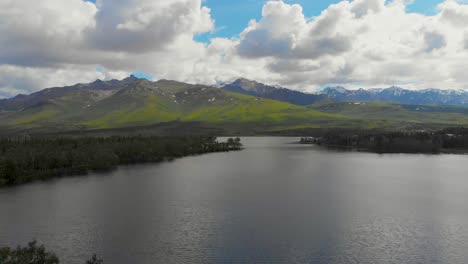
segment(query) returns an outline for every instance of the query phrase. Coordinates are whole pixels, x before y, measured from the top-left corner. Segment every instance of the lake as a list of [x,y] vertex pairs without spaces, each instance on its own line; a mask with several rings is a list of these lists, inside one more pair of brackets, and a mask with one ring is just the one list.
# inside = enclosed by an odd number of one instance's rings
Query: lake
[[0,190],[0,246],[24,245],[34,238],[58,255],[64,264],[82,264],[94,253],[103,258],[106,264],[201,263],[402,263],[468,263],[468,156],[456,155],[385,155],[325,150],[316,146],[292,144],[297,138],[242,138],[246,149],[236,152],[216,153],[179,159],[172,162],[120,167],[115,171],[49,181]]

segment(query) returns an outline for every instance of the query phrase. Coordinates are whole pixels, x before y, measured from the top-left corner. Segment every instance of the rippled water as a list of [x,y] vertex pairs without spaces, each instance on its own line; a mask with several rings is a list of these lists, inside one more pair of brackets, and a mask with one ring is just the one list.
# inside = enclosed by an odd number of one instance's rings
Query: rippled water
[[180,159],[169,163],[122,167],[111,173],[63,179],[0,190],[0,246],[23,244],[35,238],[57,253],[66,264],[81,264],[95,252],[109,264],[200,263],[458,263],[468,263],[468,156],[450,155],[388,155],[327,151],[314,146],[290,144],[292,138],[245,138],[246,149],[240,152],[218,153]]

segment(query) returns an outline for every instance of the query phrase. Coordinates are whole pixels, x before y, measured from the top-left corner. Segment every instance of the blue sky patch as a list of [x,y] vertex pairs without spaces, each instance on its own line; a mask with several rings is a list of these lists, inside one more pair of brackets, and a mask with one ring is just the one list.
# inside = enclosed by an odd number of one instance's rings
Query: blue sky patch
[[132,72],[132,75],[138,78],[142,79],[146,79],[148,80],[153,81],[153,77],[145,73],[141,72]]
[[[195,41],[209,43],[211,38],[218,37],[223,37],[227,38],[238,37],[241,32],[246,28],[250,20],[254,19],[258,21],[261,17],[262,9],[267,0],[205,0],[203,4],[211,9],[211,16],[216,22],[214,31],[193,36]],[[322,0],[318,1],[306,0],[284,0],[285,3],[292,4],[300,4],[303,8],[304,15],[307,17],[312,17],[320,15],[320,13],[332,4],[340,3],[343,0]],[[408,12],[419,13],[430,15],[434,15],[437,11],[437,5],[444,0],[415,0],[413,3],[408,5]],[[97,0],[84,0],[95,3]]]
[[[205,0],[204,5],[210,8],[212,17],[216,22],[216,30],[213,34],[207,33],[195,37],[196,41],[208,42],[211,37],[237,37],[247,26],[250,20],[255,19],[258,21],[261,17],[263,5],[268,1],[262,0]],[[318,1],[306,0],[284,0],[285,3],[292,4],[300,4],[303,8],[304,15],[307,17],[312,17],[320,15],[320,13],[332,4],[335,4],[341,2],[341,0],[322,0]],[[437,10],[436,6],[444,0],[415,0],[412,4],[408,5],[408,11],[431,15],[435,14]]]

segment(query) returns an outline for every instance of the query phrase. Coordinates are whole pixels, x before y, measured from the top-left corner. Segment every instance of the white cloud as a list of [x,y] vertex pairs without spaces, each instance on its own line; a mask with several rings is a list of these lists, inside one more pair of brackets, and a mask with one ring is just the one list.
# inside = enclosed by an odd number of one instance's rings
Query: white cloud
[[426,44],[425,50],[429,52],[431,52],[431,51],[443,48],[446,44],[446,41],[444,36],[442,33],[432,32],[426,32],[424,36],[424,37]]
[[48,65],[59,63],[68,58],[73,57],[77,49],[85,44],[83,42],[85,29],[94,28],[94,16],[96,12],[96,8],[93,4],[79,0],[57,1],[59,0],[44,0],[31,2],[26,0],[2,0],[0,4],[0,64],[27,65],[27,66]]
[[89,41],[94,43],[99,48],[105,50],[112,50],[136,52],[145,52],[157,50],[171,43],[177,38],[184,35],[193,36],[193,34],[205,32],[214,29],[214,25],[210,15],[210,9],[201,6],[201,0],[160,0],[156,1],[150,0],[103,0],[97,3],[99,8],[96,17],[96,28],[91,32]]
[[441,11],[440,14],[441,20],[446,21],[457,27],[466,27],[466,23],[468,20],[468,5],[463,5],[454,0],[447,0],[438,5],[438,9]]
[[[209,44],[193,41],[195,35],[215,30],[215,22],[201,0],[98,0],[96,5],[82,0],[2,0],[0,6],[0,97],[35,91],[46,87],[93,81],[93,79],[120,77],[135,71],[142,71],[155,77],[209,84],[245,77],[268,83],[275,83],[297,89],[310,90],[321,86],[338,84],[350,87],[370,87],[400,85],[409,88],[468,88],[468,80],[463,70],[468,59],[468,5],[454,0],[446,0],[438,5],[438,13],[431,16],[406,12],[406,0],[365,0],[343,1],[330,6],[319,15],[311,18],[305,17],[301,6],[288,4],[281,1],[269,1],[264,6],[261,19],[252,21],[236,39],[213,38]],[[107,70],[96,72],[98,66]]]
[[319,20],[314,23],[308,23],[304,16],[300,5],[289,5],[280,1],[275,2],[268,2],[263,9],[263,18],[258,22],[252,21],[249,26],[241,35],[241,42],[238,49],[240,55],[251,58],[268,56],[280,58],[289,58],[294,57],[299,59],[308,58],[317,58],[326,55],[330,55],[339,54],[348,50],[351,48],[351,40],[343,35],[335,31],[333,27],[336,26],[337,17],[341,15],[337,9],[331,8]]
[[355,0],[351,8],[351,12],[358,18],[360,18],[371,13],[377,13],[381,12],[384,8],[385,2],[380,0]]
[[[27,93],[49,86],[71,84],[76,81],[91,81],[96,78],[109,77],[115,72],[128,74],[133,71],[140,70],[156,75],[166,72],[178,72],[178,69],[169,69],[158,61],[172,62],[171,57],[192,60],[203,53],[204,46],[192,40],[195,34],[206,32],[214,29],[214,23],[210,16],[210,10],[202,5],[202,0],[161,0],[157,1],[147,0],[99,0],[96,5],[82,0],[43,0],[39,1],[19,0],[2,0],[0,4],[0,96],[11,96],[17,93]],[[95,72],[97,65],[109,70],[104,74]],[[183,65],[185,61],[179,61],[179,65]],[[174,62],[172,67],[179,67]],[[178,45],[178,50],[173,50]]]
[[[359,87],[371,87],[391,85],[400,85],[410,88],[438,87],[443,89],[468,87],[468,83],[462,78],[456,69],[463,68],[468,57],[466,50],[468,38],[464,28],[459,26],[468,24],[468,6],[452,0],[447,0],[438,6],[440,12],[433,16],[410,13],[406,11],[406,2],[402,0],[395,0],[387,3],[383,0],[356,0],[340,2],[329,7],[318,16],[308,19],[303,16],[301,8],[296,5],[289,5],[279,1],[265,3],[262,20],[251,22],[250,26],[242,33],[238,50],[240,56],[247,58],[274,58],[267,66],[270,71],[280,75],[279,82],[298,88],[307,89],[320,86],[338,84]],[[280,25],[291,30],[275,31],[276,25]]]
[[100,78],[123,78],[129,75],[125,72],[102,72],[90,71],[87,66],[65,66],[61,68],[48,68],[44,67],[40,68],[8,65],[0,65],[0,97],[6,97],[18,94],[26,94],[31,93],[37,90],[37,87],[45,87],[64,86],[77,83],[85,83]]

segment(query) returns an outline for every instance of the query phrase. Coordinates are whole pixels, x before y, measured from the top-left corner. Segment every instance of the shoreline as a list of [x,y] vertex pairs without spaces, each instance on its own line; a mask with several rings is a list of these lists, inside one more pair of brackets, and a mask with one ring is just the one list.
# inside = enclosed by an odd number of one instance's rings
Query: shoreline
[[452,151],[447,149],[443,149],[438,152],[434,153],[435,152],[381,152],[375,151],[369,148],[361,148],[349,147],[337,145],[322,145],[315,143],[308,143],[295,142],[290,144],[309,145],[313,145],[322,148],[332,150],[340,150],[344,152],[358,152],[363,153],[386,154],[412,154],[435,155],[468,155],[468,149],[466,150],[454,150]]
[[69,138],[41,139],[36,138],[28,139],[18,139],[0,140],[0,151],[4,153],[0,158],[0,188],[6,188],[34,182],[65,177],[74,177],[83,176],[96,172],[107,172],[115,170],[117,166],[169,162],[179,158],[194,156],[211,153],[236,151],[243,150],[240,138],[226,138],[226,142],[218,142],[215,137],[176,137],[172,138],[154,137],[113,137],[109,138],[86,137],[73,139]]

